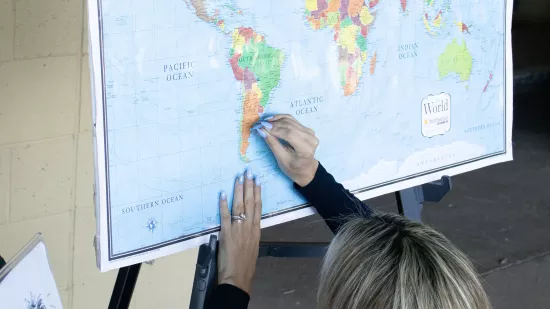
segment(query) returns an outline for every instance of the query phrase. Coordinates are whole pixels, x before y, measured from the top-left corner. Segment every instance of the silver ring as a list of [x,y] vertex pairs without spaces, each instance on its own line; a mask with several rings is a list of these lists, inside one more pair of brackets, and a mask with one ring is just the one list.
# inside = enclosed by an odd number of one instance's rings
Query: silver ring
[[232,215],[231,217],[232,221],[236,221],[237,223],[241,223],[246,219],[246,215],[244,214],[241,214],[237,215]]

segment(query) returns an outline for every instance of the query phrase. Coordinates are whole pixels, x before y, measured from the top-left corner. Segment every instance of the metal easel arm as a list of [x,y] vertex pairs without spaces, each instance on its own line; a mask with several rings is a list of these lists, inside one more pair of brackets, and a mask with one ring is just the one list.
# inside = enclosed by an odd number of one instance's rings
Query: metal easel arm
[[199,247],[199,250],[194,278],[190,305],[189,309],[202,309],[205,305],[208,295],[212,290],[217,280],[217,255],[218,243],[216,235],[211,235],[208,244],[204,244]]
[[141,264],[135,264],[133,265],[127,266],[119,269],[117,277],[109,305],[108,309],[128,309],[130,305],[134,289],[140,272]]
[[399,213],[404,216],[412,220],[421,221],[421,216],[423,208],[423,204],[425,201],[432,202],[439,202],[452,188],[451,178],[448,176],[443,176],[440,180],[395,192],[397,203]]

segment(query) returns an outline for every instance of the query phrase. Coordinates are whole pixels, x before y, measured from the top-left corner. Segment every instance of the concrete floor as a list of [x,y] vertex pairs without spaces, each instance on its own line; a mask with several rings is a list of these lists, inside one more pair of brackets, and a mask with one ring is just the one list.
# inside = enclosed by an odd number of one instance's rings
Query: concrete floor
[[[548,103],[549,90],[542,87],[528,93],[516,94],[514,116],[514,161],[490,167],[454,177],[452,192],[439,203],[424,205],[423,221],[440,231],[471,257],[485,281],[487,291],[495,308],[502,309],[550,309],[550,216],[550,191],[547,186],[550,175],[550,127]],[[320,259],[261,258],[259,262],[254,284],[250,308],[256,309],[297,308],[315,308],[315,302]],[[261,236],[263,241],[329,241],[332,235],[319,216],[315,216],[266,229]],[[525,60],[533,55],[532,49],[514,44],[515,57],[518,61],[517,72],[525,72],[534,62]],[[366,202],[372,207],[387,212],[396,212],[396,203],[393,195],[386,195]],[[550,62],[548,58],[535,56],[538,68]],[[518,42],[528,42],[530,35],[520,32]]]

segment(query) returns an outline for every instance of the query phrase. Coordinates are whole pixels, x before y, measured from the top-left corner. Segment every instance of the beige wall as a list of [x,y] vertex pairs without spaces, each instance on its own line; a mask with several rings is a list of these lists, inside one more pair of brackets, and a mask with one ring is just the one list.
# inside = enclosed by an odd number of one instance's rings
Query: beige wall
[[[93,163],[86,25],[84,0],[0,0],[0,255],[9,260],[37,231],[44,234],[50,260],[65,308],[106,308],[117,272],[100,274],[95,265],[95,255],[92,244],[95,227],[93,197]],[[196,249],[156,261],[152,267],[144,264],[131,308],[187,308],[196,255]]]

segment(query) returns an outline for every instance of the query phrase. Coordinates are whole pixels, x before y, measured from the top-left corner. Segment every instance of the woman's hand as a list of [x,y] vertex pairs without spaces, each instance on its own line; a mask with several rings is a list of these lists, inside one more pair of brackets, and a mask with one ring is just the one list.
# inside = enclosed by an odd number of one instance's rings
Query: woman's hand
[[[254,128],[266,141],[277,160],[279,166],[287,176],[300,186],[303,187],[310,183],[313,179],[317,170],[319,163],[314,157],[319,141],[315,135],[314,131],[300,124],[295,118],[290,115],[275,115],[260,124]],[[279,138],[285,142],[282,144]]]
[[261,193],[261,185],[256,177],[256,181],[250,169],[235,180],[232,214],[229,211],[226,192],[221,192],[219,199],[220,213],[221,219],[220,246],[218,254],[218,284],[231,284],[241,289],[250,294],[251,286],[259,251],[260,229],[260,223],[262,210]]

